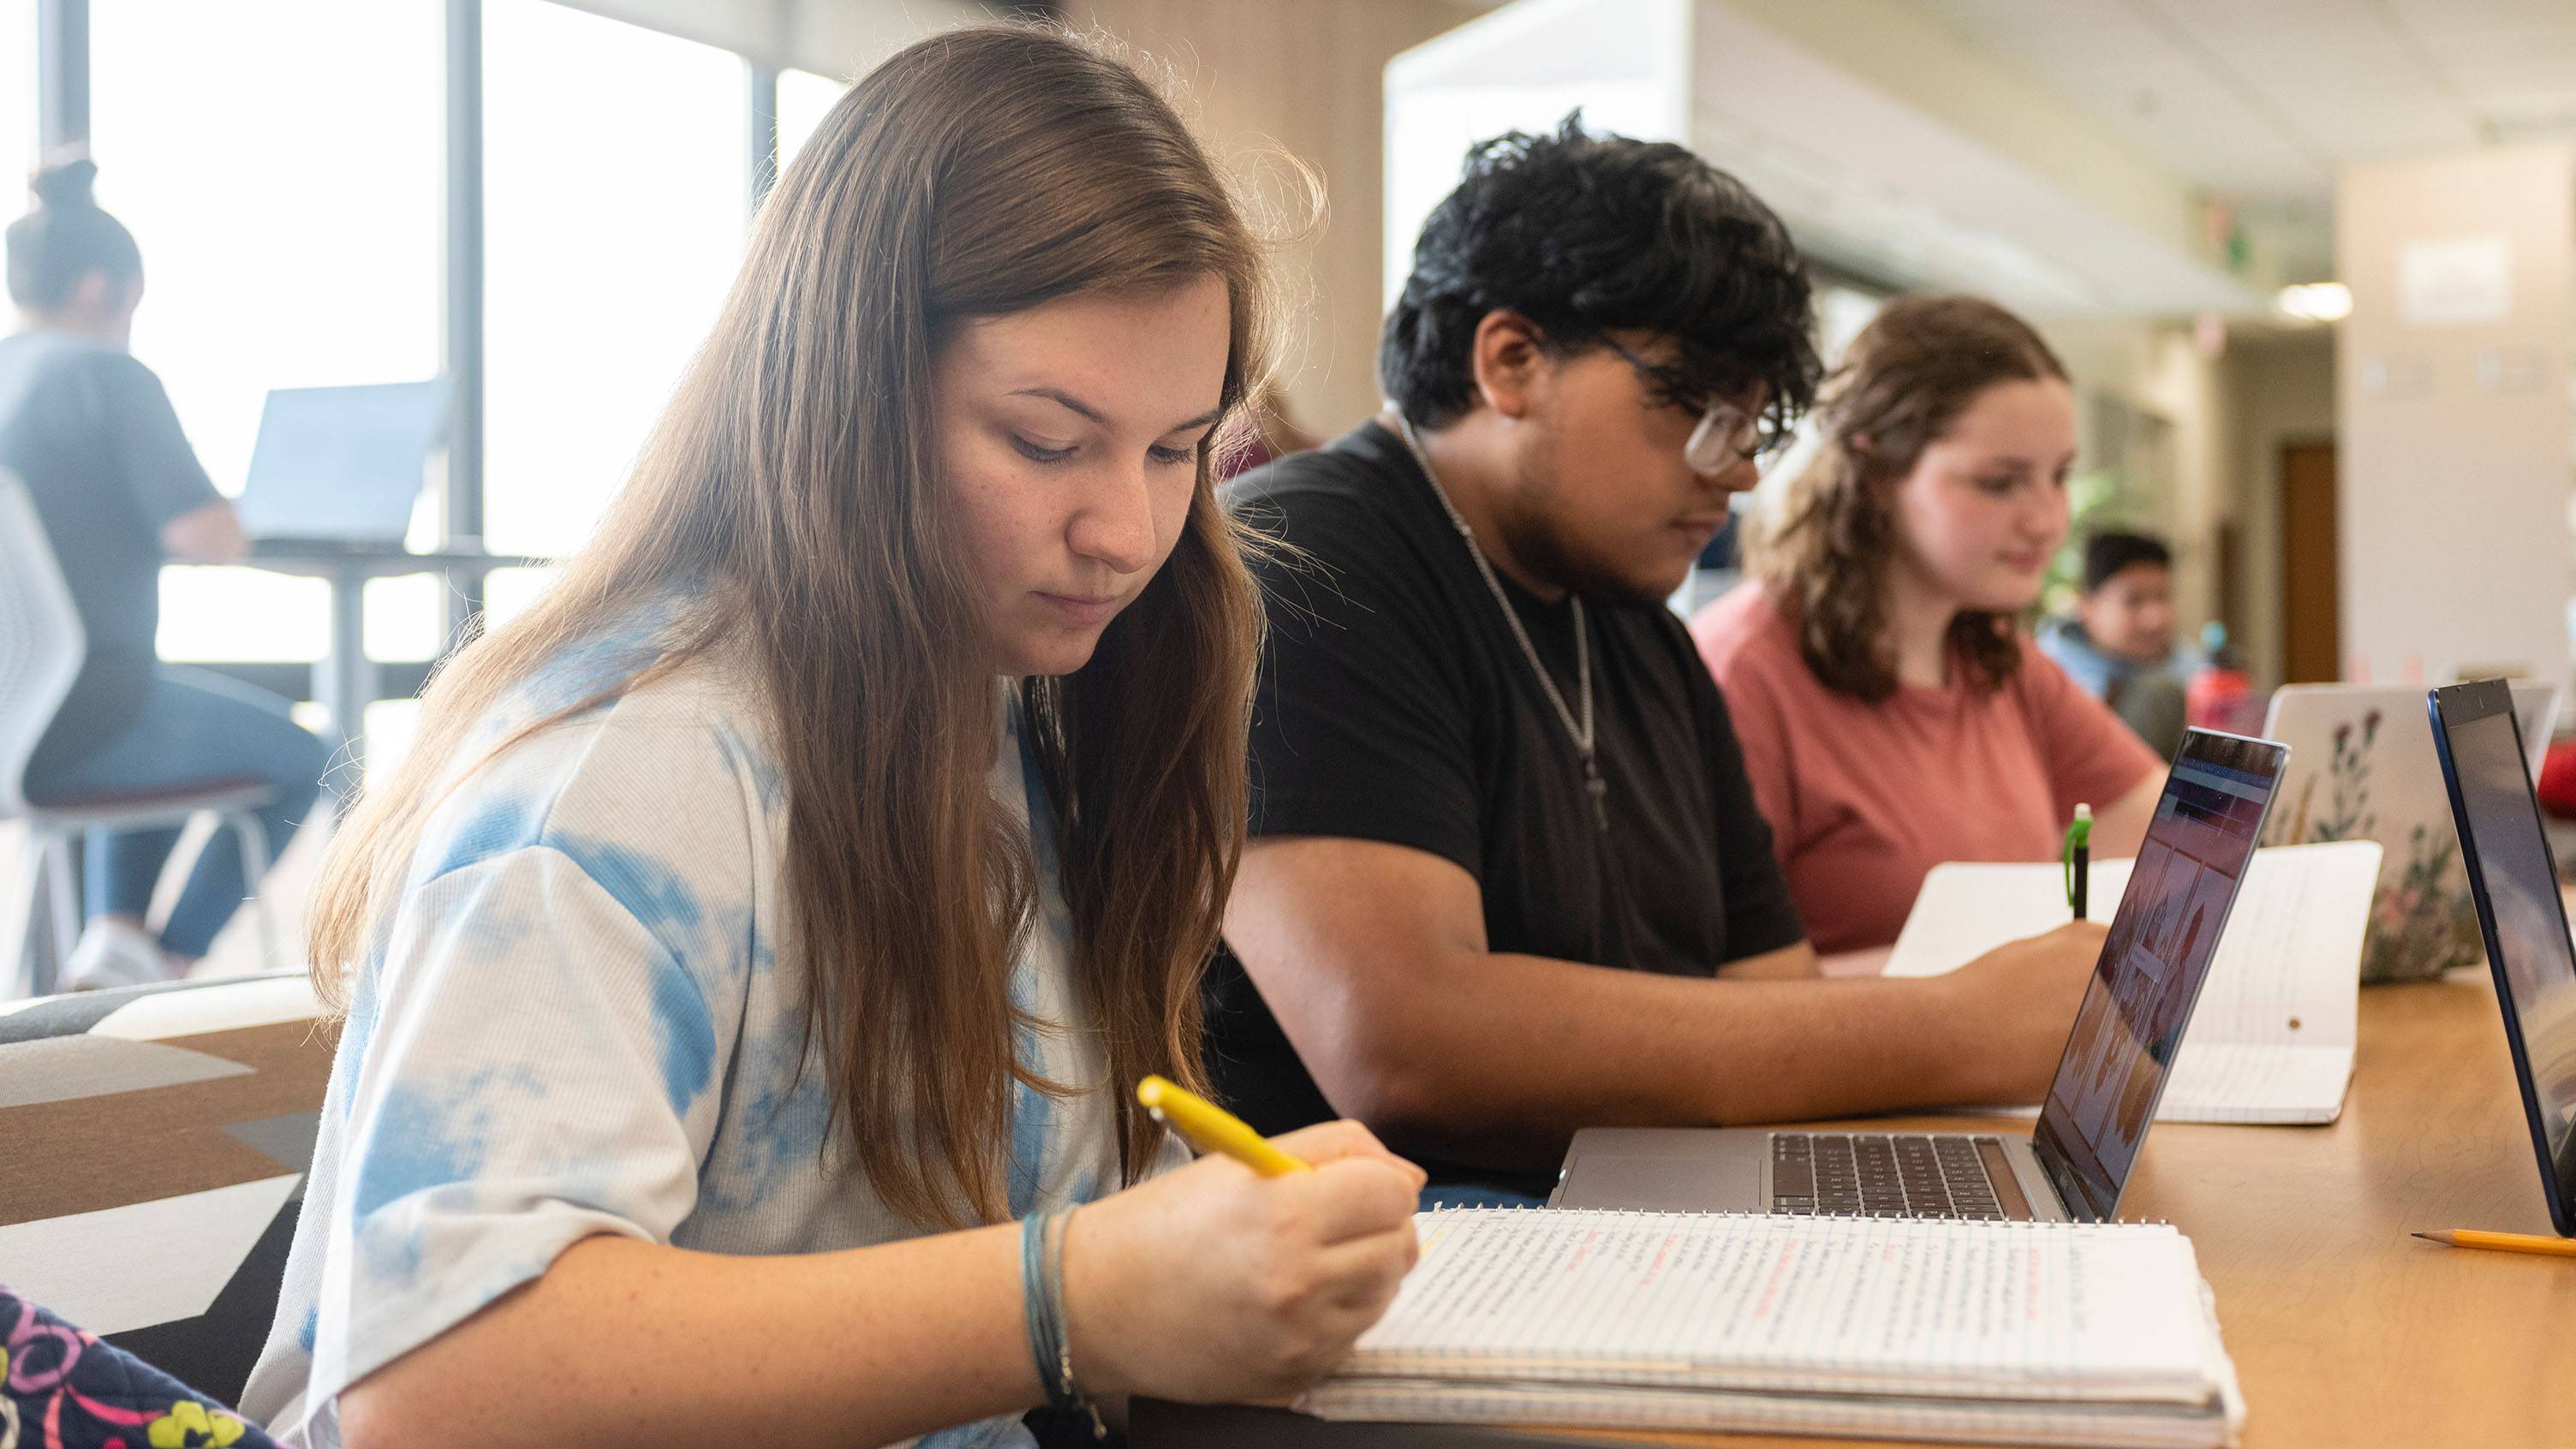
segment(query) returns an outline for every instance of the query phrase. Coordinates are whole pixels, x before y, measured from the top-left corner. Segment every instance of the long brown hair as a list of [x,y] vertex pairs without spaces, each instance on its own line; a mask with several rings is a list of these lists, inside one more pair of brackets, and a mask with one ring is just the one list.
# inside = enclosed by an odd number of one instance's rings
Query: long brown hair
[[[829,115],[765,202],[723,312],[594,538],[532,610],[461,652],[435,680],[412,755],[342,828],[324,868],[310,941],[317,983],[344,1002],[347,970],[397,904],[410,857],[481,715],[572,646],[682,585],[697,590],[657,656],[574,708],[596,703],[715,648],[751,662],[788,793],[783,893],[804,975],[808,1056],[818,1049],[861,1168],[887,1205],[926,1226],[959,1226],[956,1200],[987,1222],[1006,1214],[1002,1156],[1015,1080],[1057,1096],[1103,1084],[1046,1082],[1014,1055],[1010,960],[1034,914],[1031,842],[989,793],[998,728],[971,565],[934,473],[932,357],[955,326],[1082,292],[1149,294],[1212,273],[1228,285],[1232,339],[1222,393],[1230,439],[1265,371],[1271,326],[1262,247],[1214,167],[1157,88],[1099,42],[1040,28],[996,25],[917,42],[861,80]],[[1198,975],[1216,940],[1244,829],[1245,747],[1260,612],[1238,534],[1214,500],[1209,448],[1183,533],[1167,561],[1077,674],[1018,683],[1032,744],[1055,807],[1078,990],[1114,1086],[1151,1071],[1200,1084]],[[1162,1130],[1132,1104],[1117,1118],[1128,1179],[1150,1159]]]
[[[1981,391],[1997,383],[2067,378],[2063,363],[2034,330],[2012,313],[1980,297],[1951,295],[1907,297],[1890,302],[1858,335],[1822,393],[1815,417],[1822,436],[1820,452],[1792,482],[1779,514],[1752,531],[1750,568],[1797,632],[1804,661],[1829,688],[1873,702],[1893,696],[1898,682],[1888,626],[1887,573],[1897,548],[1892,494],[1928,445],[1945,433]],[[2003,689],[2019,668],[2021,653],[2011,615],[1963,611],[1951,624],[1949,644],[1971,687],[1989,693]]]

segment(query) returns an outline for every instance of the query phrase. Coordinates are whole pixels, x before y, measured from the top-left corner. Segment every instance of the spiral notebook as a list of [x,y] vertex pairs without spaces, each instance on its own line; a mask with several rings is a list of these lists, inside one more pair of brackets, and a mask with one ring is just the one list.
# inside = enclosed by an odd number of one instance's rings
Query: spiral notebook
[[1558,1210],[1443,1209],[1416,1216],[1423,1255],[1385,1316],[1297,1407],[1321,1418],[1883,1436],[1980,1443],[2216,1447],[2235,1443],[2245,1409],[2190,1242],[2169,1225],[1946,1221]]
[[[2254,852],[2156,1112],[2156,1121],[2323,1125],[2337,1119],[2352,1075],[2356,1048],[2359,968],[2383,847],[2367,840],[2266,848]],[[2066,919],[2065,886],[2057,864],[1946,863],[1932,869],[1883,971],[1890,976],[1929,976],[1953,970],[2000,945],[2053,928]],[[2107,923],[2123,898],[2135,862],[2118,858],[2093,864],[2089,900],[2093,919]]]

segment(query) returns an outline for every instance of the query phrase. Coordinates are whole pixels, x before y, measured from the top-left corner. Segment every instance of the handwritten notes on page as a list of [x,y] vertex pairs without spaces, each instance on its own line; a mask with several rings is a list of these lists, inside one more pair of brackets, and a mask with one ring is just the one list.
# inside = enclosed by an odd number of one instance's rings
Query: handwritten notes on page
[[1812,1218],[1546,1210],[1447,1210],[1417,1217],[1425,1254],[1384,1319],[1361,1338],[1348,1362],[1300,1406],[1328,1417],[1860,1432],[2076,1443],[2224,1443],[2241,1410],[2190,1243],[2169,1226]]

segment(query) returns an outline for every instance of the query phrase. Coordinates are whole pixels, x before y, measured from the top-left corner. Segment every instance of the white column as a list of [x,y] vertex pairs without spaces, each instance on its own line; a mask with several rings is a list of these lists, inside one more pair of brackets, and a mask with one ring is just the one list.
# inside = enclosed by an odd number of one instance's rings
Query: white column
[[2339,353],[2341,600],[2346,672],[2365,667],[2372,682],[2444,684],[2457,675],[2516,670],[2556,681],[2569,674],[2568,604],[2576,589],[2576,534],[2571,534],[2571,343],[2576,343],[2576,150],[2535,146],[2344,167],[2337,186],[2338,272],[2354,294]]

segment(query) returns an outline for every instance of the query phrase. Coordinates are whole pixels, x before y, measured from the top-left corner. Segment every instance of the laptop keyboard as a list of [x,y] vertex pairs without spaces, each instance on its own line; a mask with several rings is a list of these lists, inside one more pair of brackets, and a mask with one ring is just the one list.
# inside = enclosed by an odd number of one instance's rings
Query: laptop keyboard
[[2001,1161],[2001,1138],[1952,1134],[1774,1133],[1771,1138],[1773,1187],[1769,1211],[1787,1214],[1827,1214],[1884,1217],[2002,1219],[2006,1214],[1984,1160],[1987,1148]]

